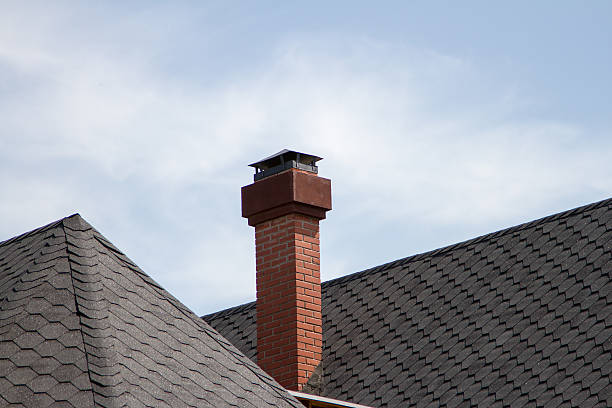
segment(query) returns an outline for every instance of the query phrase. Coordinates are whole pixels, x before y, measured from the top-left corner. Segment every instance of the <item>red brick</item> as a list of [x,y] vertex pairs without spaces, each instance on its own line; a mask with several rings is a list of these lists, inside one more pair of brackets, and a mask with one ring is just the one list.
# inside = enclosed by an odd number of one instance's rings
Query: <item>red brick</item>
[[318,220],[307,216],[292,214],[263,223],[268,226],[263,229],[256,225],[256,256],[257,278],[258,364],[285,387],[298,390],[304,385],[320,360],[322,351],[321,332],[321,312],[319,260],[319,253],[313,250],[313,245],[318,247]]

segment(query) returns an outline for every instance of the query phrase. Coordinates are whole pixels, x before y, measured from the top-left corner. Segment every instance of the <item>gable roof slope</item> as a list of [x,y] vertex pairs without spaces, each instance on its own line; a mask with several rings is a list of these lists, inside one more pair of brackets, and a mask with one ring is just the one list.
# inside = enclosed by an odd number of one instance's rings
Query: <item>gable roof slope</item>
[[[612,407],[612,282],[612,198],[430,252],[409,257],[322,284],[323,333],[324,347],[319,379],[312,377],[307,392],[378,407],[431,406],[471,406]],[[255,302],[207,315],[203,318],[256,362]]]
[[77,214],[31,232],[0,243],[0,406],[12,403],[27,407],[49,406],[153,406],[158,407],[211,406],[261,407],[266,406],[300,407],[300,403],[214,330],[157,284]]

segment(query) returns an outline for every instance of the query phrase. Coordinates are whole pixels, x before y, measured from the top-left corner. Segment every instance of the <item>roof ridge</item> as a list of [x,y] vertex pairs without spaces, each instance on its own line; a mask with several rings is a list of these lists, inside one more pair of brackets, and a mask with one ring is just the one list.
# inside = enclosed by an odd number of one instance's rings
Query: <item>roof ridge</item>
[[491,238],[496,238],[550,222],[573,216],[580,213],[603,207],[608,205],[612,205],[612,198],[608,198],[603,200],[574,208],[509,227],[500,230],[485,234],[463,241],[445,246],[432,250],[402,258],[363,270],[323,282],[322,285],[326,286],[334,286],[376,271],[380,272],[405,263],[410,262],[428,257],[438,256],[446,253],[452,250],[465,247]]
[[91,376],[91,368],[90,355],[92,346],[87,343],[85,339],[85,335],[83,332],[83,326],[84,324],[83,319],[85,315],[82,311],[78,296],[77,295],[77,286],[75,285],[75,281],[73,263],[75,263],[73,257],[78,256],[69,250],[69,242],[66,230],[66,220],[78,217],[78,220],[86,223],[78,213],[76,213],[71,216],[66,217],[58,221],[58,223],[61,227],[64,234],[64,238],[66,246],[66,253],[68,260],[68,266],[70,273],[70,280],[72,287],[72,292],[74,296],[75,308],[79,321],[79,325],[78,329],[81,336],[81,340],[83,344],[83,351],[87,368],[86,370],[92,397],[92,401],[96,404],[96,396],[97,392],[94,388],[94,382]]
[[0,247],[23,239],[35,234],[57,226],[64,222],[66,220],[77,216],[82,219],[82,218],[78,212],[71,215],[49,223],[40,227],[31,230],[21,234],[19,234],[8,239],[0,242]]
[[216,343],[236,359],[236,363],[242,366],[258,378],[270,386],[279,397],[285,398],[281,390],[283,388],[277,385],[277,382],[263,370],[257,370],[258,366],[249,359],[243,360],[237,357],[234,348],[243,355],[242,351],[238,350],[235,345],[230,342],[198,315],[171,294],[161,287],[156,290],[161,289],[167,295],[166,300],[180,313],[187,319],[195,324],[199,327]]
[[[322,289],[349,281],[374,272],[380,272],[410,262],[428,257],[437,256],[444,254],[450,251],[470,245],[491,238],[497,238],[510,233],[520,231],[553,221],[573,216],[581,212],[592,210],[612,204],[612,198],[608,198],[597,202],[581,206],[509,227],[452,244],[428,251],[401,258],[379,265],[326,281],[322,282]],[[252,307],[256,304],[256,300],[200,316],[204,319],[213,317],[218,318]]]

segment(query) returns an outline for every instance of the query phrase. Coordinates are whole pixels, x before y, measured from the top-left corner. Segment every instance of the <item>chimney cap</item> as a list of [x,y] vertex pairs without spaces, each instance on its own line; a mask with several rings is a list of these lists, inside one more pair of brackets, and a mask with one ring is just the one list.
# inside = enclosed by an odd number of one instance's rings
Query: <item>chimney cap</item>
[[313,155],[286,149],[283,149],[277,153],[249,165],[250,167],[254,167],[257,171],[254,175],[254,181],[256,181],[291,168],[295,168],[318,174],[318,168],[315,163],[323,158]]

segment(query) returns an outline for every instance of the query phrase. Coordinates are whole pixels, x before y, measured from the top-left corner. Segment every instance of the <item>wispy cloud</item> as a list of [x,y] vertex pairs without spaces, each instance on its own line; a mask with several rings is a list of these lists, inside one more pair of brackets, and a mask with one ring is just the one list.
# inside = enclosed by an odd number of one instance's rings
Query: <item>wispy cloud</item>
[[[0,206],[4,237],[79,211],[164,286],[197,311],[206,312],[254,298],[252,232],[239,217],[239,187],[251,181],[246,164],[287,146],[324,156],[320,174],[333,179],[335,209],[325,221],[323,243],[324,278],[334,277],[394,256],[400,244],[405,257],[427,245],[447,244],[443,239],[425,241],[409,231],[450,225],[468,234],[557,210],[551,203],[604,198],[612,188],[612,175],[608,163],[612,146],[587,134],[582,125],[563,120],[538,120],[521,113],[532,104],[531,95],[512,80],[497,77],[470,59],[363,38],[296,36],[274,43],[258,61],[210,81],[185,83],[158,69],[155,41],[143,41],[135,52],[115,40],[122,36],[131,37],[151,19],[158,21],[160,16],[138,15],[134,26],[125,21],[111,40],[98,42],[76,41],[73,30],[63,28],[71,13],[64,10],[23,31],[16,16],[0,18],[0,71],[6,81],[0,81],[1,130],[0,175],[4,193]],[[377,226],[390,226],[382,238]]]

